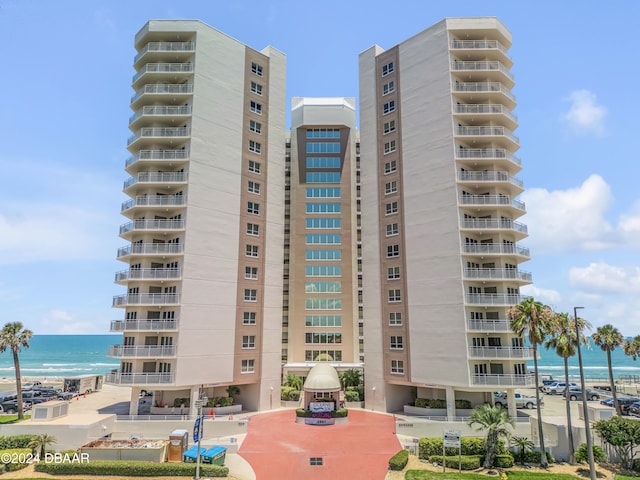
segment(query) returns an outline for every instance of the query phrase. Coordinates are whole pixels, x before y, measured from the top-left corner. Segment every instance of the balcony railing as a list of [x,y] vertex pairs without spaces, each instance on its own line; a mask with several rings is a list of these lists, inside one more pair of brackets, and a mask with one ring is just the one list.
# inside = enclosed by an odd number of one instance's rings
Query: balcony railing
[[193,68],[193,64],[189,63],[148,63],[141,68],[132,78],[132,83],[134,83],[143,75],[147,73],[192,73],[194,69]]
[[533,358],[533,349],[530,347],[503,347],[493,346],[475,347],[471,346],[469,349],[469,356],[476,358],[487,358],[496,359],[494,358],[518,359]]
[[460,136],[498,136],[507,138],[519,144],[519,138],[506,128],[499,126],[458,126],[455,133]]
[[494,206],[501,205],[510,206],[525,211],[525,203],[521,201],[513,199],[507,195],[460,195],[459,202],[462,205],[483,205]]
[[506,149],[500,148],[460,148],[456,150],[456,159],[506,159],[515,163],[521,166],[521,160]]
[[145,106],[132,115],[129,119],[130,124],[139,118],[146,115],[153,116],[187,116],[191,114],[191,106],[185,105],[187,106]]
[[120,385],[146,385],[169,384],[174,383],[174,373],[121,373],[116,371],[108,373],[106,377],[106,383]]
[[461,61],[455,60],[451,62],[451,69],[454,71],[499,71],[509,78],[513,80],[514,76],[501,62],[497,61]]
[[135,243],[118,249],[117,257],[125,256],[133,254],[146,255],[174,255],[183,253],[183,244],[175,243]]
[[144,94],[162,94],[185,95],[193,93],[193,84],[148,84],[139,89],[131,98],[131,103],[133,103]]
[[121,211],[124,211],[134,207],[143,206],[155,207],[178,206],[182,206],[186,203],[184,195],[139,195],[134,198],[122,203]]
[[464,268],[464,277],[468,279],[489,280],[495,279],[499,280],[508,279],[526,281],[532,281],[532,277],[531,273],[517,269],[503,268]]
[[451,49],[497,49],[506,54],[507,50],[499,41],[493,40],[457,40],[455,39],[451,41]]
[[462,251],[466,254],[491,255],[495,254],[498,255],[517,255],[526,257],[530,257],[530,252],[528,248],[521,247],[514,244],[496,243],[479,243],[475,244],[465,244]]
[[467,323],[469,331],[496,332],[512,332],[509,321],[505,320],[487,320],[469,319]]
[[179,279],[181,276],[181,269],[177,268],[142,268],[138,269],[133,269],[116,272],[115,277],[115,282],[130,280],[154,280],[175,279]]
[[516,305],[528,297],[517,294],[475,294],[467,293],[465,299],[465,303],[469,305]]
[[189,151],[182,149],[177,150],[171,149],[164,150],[140,150],[137,155],[129,157],[126,162],[125,167],[127,167],[139,160],[187,160],[189,157]]
[[153,357],[157,358],[162,357],[173,357],[176,353],[176,347],[173,345],[141,345],[131,346],[113,345],[109,347],[107,356],[120,358],[121,357]]
[[499,82],[456,82],[453,87],[454,92],[464,92],[487,93],[499,93],[503,94],[514,101],[516,100],[515,95],[512,94],[509,88]]
[[185,228],[185,221],[181,219],[177,220],[157,219],[140,219],[121,225],[119,233],[122,234],[126,233],[132,230],[180,230]]
[[134,58],[134,63],[138,61],[145,53],[150,52],[190,52],[195,51],[195,42],[150,42],[146,44]]
[[150,127],[141,129],[129,138],[127,145],[129,145],[141,138],[162,137],[188,137],[190,133],[189,127]]
[[112,332],[135,331],[173,331],[177,329],[178,325],[178,319],[138,319],[134,320],[115,320],[111,321],[110,330]]
[[535,378],[534,374],[474,374],[472,377],[472,383],[475,385],[502,386],[528,386],[535,385]]
[[171,305],[178,304],[180,299],[180,294],[176,293],[155,293],[151,294],[127,294],[114,296],[113,299],[112,306],[116,307],[132,305]]
[[513,230],[526,234],[528,230],[526,225],[514,221],[509,219],[486,218],[463,218],[461,221],[461,227],[465,229],[496,230],[494,229],[503,230]]
[[187,181],[187,172],[141,172],[135,177],[129,178],[124,182],[123,189],[126,189],[135,184],[140,183],[183,183]]
[[515,185],[521,188],[523,187],[523,181],[510,175],[506,172],[498,171],[471,171],[465,170],[458,172],[458,180],[461,181],[484,182],[507,182]]
[[506,116],[515,122],[517,121],[517,117],[506,107],[501,104],[456,104],[453,111],[457,114],[501,114]]

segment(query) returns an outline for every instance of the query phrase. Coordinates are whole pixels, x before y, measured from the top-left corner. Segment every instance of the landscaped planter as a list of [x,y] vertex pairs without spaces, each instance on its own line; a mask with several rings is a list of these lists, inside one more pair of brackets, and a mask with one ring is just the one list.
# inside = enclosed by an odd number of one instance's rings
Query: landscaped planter
[[285,401],[281,400],[281,406],[285,408],[297,408],[300,406],[300,402],[299,400],[295,401]]
[[[234,405],[222,407],[213,407],[213,412],[214,410],[215,415],[221,415],[238,414],[242,412],[242,404],[234,404]],[[206,411],[208,412],[212,408],[207,406]]]
[[364,402],[351,402],[345,401],[345,408],[349,409],[354,408],[364,408]]
[[424,416],[446,416],[448,410],[444,409],[424,408],[407,405],[404,405],[403,409],[404,413],[409,415]]
[[184,408],[167,406],[165,407],[156,407],[152,406],[150,409],[150,415],[189,415],[190,411],[190,407],[182,407]]

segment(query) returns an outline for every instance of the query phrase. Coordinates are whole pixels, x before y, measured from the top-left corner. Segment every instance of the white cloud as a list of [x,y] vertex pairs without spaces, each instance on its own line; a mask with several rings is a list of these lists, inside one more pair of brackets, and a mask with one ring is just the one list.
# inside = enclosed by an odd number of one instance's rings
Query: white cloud
[[638,247],[640,247],[640,201],[633,206],[632,212],[621,215],[618,224],[618,229],[627,244]]
[[525,220],[529,229],[529,237],[527,241],[535,250],[536,254],[557,251],[595,250],[613,246],[620,241],[613,228],[607,221],[604,215],[614,200],[609,186],[601,176],[593,174],[577,188],[551,191],[539,188],[532,188],[522,194],[522,198],[527,204],[527,213]]
[[[53,309],[41,320],[38,333],[45,334],[105,334],[105,323],[102,321],[79,320],[72,314],[62,310]],[[82,319],[87,319],[83,315]]]
[[528,296],[533,296],[536,300],[541,302],[546,305],[549,305],[553,307],[558,305],[561,301],[562,297],[561,293],[555,290],[551,289],[546,289],[540,288],[534,285],[526,285],[521,288],[521,294]]
[[571,102],[568,112],[565,113],[562,118],[568,125],[572,132],[580,134],[595,134],[602,137],[605,133],[604,121],[607,114],[607,109],[603,106],[597,103],[596,95],[587,89],[573,91],[565,100]]
[[569,277],[570,285],[587,293],[615,295],[630,294],[634,294],[640,291],[640,268],[636,267],[629,267],[625,268],[610,265],[604,262],[592,263],[584,268],[574,267],[569,270]]

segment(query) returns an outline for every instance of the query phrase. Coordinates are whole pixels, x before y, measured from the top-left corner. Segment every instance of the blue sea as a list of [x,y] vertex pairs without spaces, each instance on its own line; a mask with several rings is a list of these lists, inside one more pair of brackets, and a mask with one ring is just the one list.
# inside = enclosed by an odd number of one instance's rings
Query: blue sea
[[[88,374],[104,374],[119,367],[118,360],[106,356],[109,345],[121,343],[121,335],[35,335],[30,342],[30,348],[21,350],[19,355],[22,375],[26,377],[55,377]],[[608,378],[606,354],[598,347],[592,345],[590,349],[582,348],[585,377],[596,380]],[[612,358],[614,377],[640,375],[640,360],[636,362],[624,354],[621,348],[617,348],[612,354]],[[553,352],[540,347],[539,372],[545,374],[551,374],[555,377],[564,376],[563,360]],[[0,377],[15,378],[12,356],[8,351],[0,354]],[[569,374],[575,377],[579,376],[577,355],[569,359]],[[533,371],[533,362],[529,362],[528,367]]]

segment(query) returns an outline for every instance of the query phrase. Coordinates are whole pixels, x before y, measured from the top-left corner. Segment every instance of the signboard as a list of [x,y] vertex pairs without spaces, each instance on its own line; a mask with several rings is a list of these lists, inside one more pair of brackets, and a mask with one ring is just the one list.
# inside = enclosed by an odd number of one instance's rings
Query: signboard
[[310,410],[315,413],[320,412],[330,412],[334,410],[334,403],[332,402],[310,402]]
[[335,419],[331,418],[326,419],[324,418],[305,418],[305,424],[310,425],[334,425],[335,423]]
[[445,429],[444,432],[444,436],[443,447],[461,448],[461,443],[460,439],[461,433],[459,430],[455,430]]
[[198,417],[195,421],[193,431],[193,439],[194,443],[198,441],[201,437],[201,417]]

